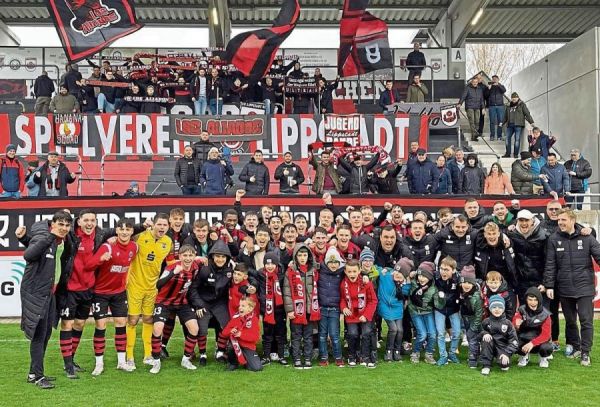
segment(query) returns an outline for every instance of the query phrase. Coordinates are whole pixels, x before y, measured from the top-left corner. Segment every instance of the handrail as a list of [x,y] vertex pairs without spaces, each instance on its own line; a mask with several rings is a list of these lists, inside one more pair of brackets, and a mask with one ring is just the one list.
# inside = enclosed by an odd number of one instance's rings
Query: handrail
[[20,102],[22,101],[14,100],[2,100],[1,102],[0,100],[0,105],[20,105],[21,107],[21,113],[26,113],[26,109],[24,103]]
[[[141,154],[132,154],[110,153],[106,153],[101,157],[100,166],[101,196],[104,196],[104,184],[105,180],[104,177],[105,161],[106,157],[137,157],[144,156]],[[158,156],[169,157],[180,157],[183,155],[179,153],[167,153],[165,154],[161,154]],[[152,156],[153,154],[147,154]]]
[[[479,137],[480,141],[481,140],[487,145],[490,150],[495,151],[485,139],[481,134]],[[457,109],[460,115],[461,113],[463,117],[464,118],[468,120],[468,118],[459,106],[457,106]],[[501,157],[499,154],[495,153],[489,153],[486,155],[490,155],[492,154],[497,157],[498,161]],[[476,153],[479,155],[484,155],[484,153]],[[475,129],[470,129],[473,130]]]

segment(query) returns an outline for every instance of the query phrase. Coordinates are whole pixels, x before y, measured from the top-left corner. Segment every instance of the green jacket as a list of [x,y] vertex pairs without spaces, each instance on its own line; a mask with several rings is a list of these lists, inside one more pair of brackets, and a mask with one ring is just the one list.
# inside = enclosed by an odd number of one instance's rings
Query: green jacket
[[434,283],[423,295],[423,306],[418,306],[413,303],[412,296],[415,291],[419,289],[420,285],[416,279],[411,282],[410,296],[411,298],[409,301],[408,309],[411,314],[423,315],[424,314],[432,313],[433,311],[435,297],[439,296],[438,295],[438,291]]
[[79,104],[76,98],[71,94],[65,96],[58,94],[52,99],[50,105],[49,110],[56,113],[63,114],[73,113],[73,110],[79,110]]
[[407,102],[410,103],[425,102],[426,98],[428,94],[428,90],[425,84],[421,82],[421,87],[411,84],[408,88],[407,98]]
[[461,293],[461,313],[462,317],[468,321],[470,330],[477,333],[481,332],[481,325],[483,317],[483,302],[481,297],[481,293],[478,286],[476,286],[472,294],[466,297]]
[[512,123],[516,126],[525,127],[525,119],[531,124],[535,123],[525,103],[521,100],[519,100],[516,106],[507,105],[505,111],[505,117],[503,123],[508,124]]
[[370,272],[366,273],[361,269],[361,274],[364,276],[368,276],[373,285],[376,293],[378,289],[378,284],[380,272],[380,267],[373,265],[369,271]]
[[322,165],[313,154],[309,162],[315,171],[315,178],[312,187],[313,192],[320,194],[323,192],[323,189],[325,172],[327,170],[334,184],[337,193],[341,192],[342,188],[342,184],[338,173],[336,169],[332,163],[327,166]]
[[539,179],[539,175],[536,175],[532,172],[530,167],[524,166],[521,160],[518,159],[513,162],[511,170],[511,183],[516,194],[533,194],[533,181]]

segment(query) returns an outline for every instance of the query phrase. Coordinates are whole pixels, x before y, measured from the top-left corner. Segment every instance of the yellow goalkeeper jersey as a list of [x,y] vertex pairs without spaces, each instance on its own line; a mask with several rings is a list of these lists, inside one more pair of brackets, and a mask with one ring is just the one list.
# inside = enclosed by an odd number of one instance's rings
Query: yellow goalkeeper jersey
[[161,271],[161,265],[172,249],[172,239],[166,235],[159,239],[155,239],[151,231],[148,230],[138,235],[136,240],[139,249],[137,254],[133,260],[129,271],[127,289],[130,290],[149,290],[156,289],[156,284]]

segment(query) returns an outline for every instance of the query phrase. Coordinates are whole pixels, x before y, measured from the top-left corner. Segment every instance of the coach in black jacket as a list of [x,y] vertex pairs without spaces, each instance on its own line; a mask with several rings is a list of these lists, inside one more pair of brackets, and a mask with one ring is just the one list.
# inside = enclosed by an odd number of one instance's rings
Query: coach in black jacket
[[277,166],[274,176],[274,179],[279,181],[280,185],[280,193],[285,194],[299,194],[299,187],[305,180],[302,169],[296,164],[292,162],[293,158],[292,154],[289,152],[284,153],[284,162]]
[[26,337],[31,340],[30,346],[31,362],[27,381],[45,389],[55,387],[44,375],[44,356],[52,330],[58,320],[55,297],[53,291],[56,277],[66,268],[73,250],[69,242],[65,239],[68,235],[72,222],[71,215],[63,210],[55,213],[51,221],[41,221],[34,224],[31,229],[31,236],[24,254],[24,258],[27,263],[21,286],[21,295],[22,313],[21,328],[24,332]]
[[477,230],[472,229],[468,222],[468,219],[463,215],[458,215],[450,225],[434,235],[442,258],[450,256],[457,261],[457,269],[460,270],[466,265],[474,265],[473,259]]
[[[571,209],[564,209],[559,212],[558,219],[559,230],[550,236],[547,243],[547,253],[544,278],[544,285],[547,290],[547,294],[550,299],[554,299],[554,288],[560,292],[560,300],[566,323],[566,341],[573,346],[574,352],[581,352],[581,365],[590,366],[589,354],[591,350],[593,337],[593,300],[595,293],[595,276],[592,259],[600,263],[600,244],[593,235],[585,236],[581,234],[581,226],[576,224],[576,215]],[[581,327],[579,332],[577,325],[577,316]]]

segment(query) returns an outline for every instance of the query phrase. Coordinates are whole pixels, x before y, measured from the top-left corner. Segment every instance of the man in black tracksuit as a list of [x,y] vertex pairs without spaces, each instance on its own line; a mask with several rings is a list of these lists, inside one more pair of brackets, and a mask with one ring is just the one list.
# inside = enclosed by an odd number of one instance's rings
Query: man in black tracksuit
[[70,214],[64,211],[55,212],[51,222],[41,221],[34,224],[31,229],[30,238],[26,238],[27,247],[24,253],[24,258],[27,264],[21,285],[21,293],[22,313],[21,328],[24,332],[26,337],[31,340],[30,347],[31,363],[27,381],[34,384],[43,389],[49,389],[54,388],[53,379],[44,375],[44,358],[46,350],[52,331],[58,320],[54,288],[72,255],[73,250],[67,238],[72,222]]
[[411,222],[411,230],[412,236],[408,236],[404,239],[414,258],[414,264],[420,264],[425,261],[434,262],[437,255],[438,245],[434,236],[425,232],[425,224],[420,220],[415,220]]
[[477,230],[472,229],[468,223],[468,219],[463,215],[458,215],[450,225],[434,235],[442,258],[450,256],[457,261],[457,269],[460,270],[466,265],[474,265],[474,252]]
[[293,158],[292,154],[289,152],[284,153],[284,162],[277,166],[275,171],[274,178],[280,182],[280,193],[285,194],[299,194],[299,187],[305,180],[302,169],[296,164],[292,162]]
[[491,315],[482,321],[482,330],[479,336],[481,344],[481,354],[480,359],[482,366],[482,375],[489,375],[492,362],[495,357],[502,370],[508,370],[510,363],[510,357],[517,351],[518,339],[516,331],[511,322],[504,313],[505,305],[504,300],[500,295],[495,295],[490,298],[489,307]]
[[375,265],[385,268],[394,268],[395,264],[403,257],[413,260],[413,256],[405,242],[396,232],[392,225],[388,225],[382,228],[379,240],[374,240],[375,254]]
[[512,297],[514,297],[514,289],[517,284],[516,279],[516,271],[514,259],[515,255],[512,247],[506,245],[500,232],[498,226],[491,222],[482,229],[478,231],[475,242],[474,262],[478,279],[485,280],[486,276],[489,271],[495,271],[499,272],[508,284]]
[[[560,300],[566,323],[566,342],[574,347],[573,357],[581,356],[581,364],[588,367],[591,363],[589,354],[592,348],[593,336],[593,300],[595,293],[595,276],[592,259],[600,263],[600,244],[593,235],[581,235],[582,226],[576,224],[576,215],[572,210],[563,209],[559,212],[558,219],[559,230],[550,236],[547,243],[544,282],[549,299],[553,299],[555,295],[554,291],[555,287],[560,294]],[[580,333],[577,324],[577,318],[579,317]]]

